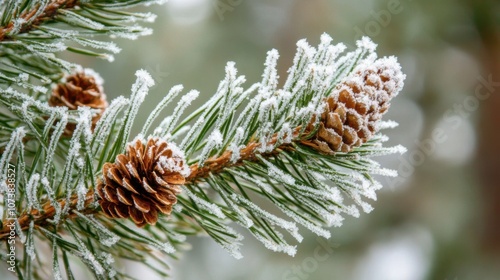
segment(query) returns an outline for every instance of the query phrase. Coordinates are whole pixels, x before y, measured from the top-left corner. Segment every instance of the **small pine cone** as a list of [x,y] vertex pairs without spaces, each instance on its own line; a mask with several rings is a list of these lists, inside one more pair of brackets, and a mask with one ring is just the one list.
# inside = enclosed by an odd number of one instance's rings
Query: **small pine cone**
[[[312,138],[302,141],[302,144],[312,147],[325,154],[333,154],[337,152],[348,152],[368,141],[378,130],[379,122],[390,105],[390,100],[397,95],[402,88],[405,77],[397,60],[393,57],[379,59],[369,65],[362,65],[349,77],[335,88],[331,96],[326,99],[325,111],[322,113],[317,132]],[[306,129],[310,131],[314,130],[314,118]]]
[[179,185],[185,184],[185,179],[189,174],[190,170],[184,159],[184,155],[175,145],[158,138],[149,138],[145,145],[141,139],[127,145],[127,152],[116,157],[115,163],[105,163],[103,167],[103,180],[99,180],[96,188],[99,196],[99,202],[104,214],[111,218],[131,218],[137,226],[142,227],[148,224],[154,225],[158,219],[159,212],[169,215],[173,206],[177,201],[177,196],[181,191]]
[[[48,102],[50,106],[63,106],[67,107],[71,110],[75,110],[80,106],[86,106],[95,109],[101,109],[100,113],[96,115],[92,118],[92,130],[108,105],[103,89],[101,76],[89,69],[85,69],[85,71],[75,73],[66,77],[64,82],[60,83],[53,89],[52,94]],[[69,124],[66,128],[65,134],[70,135],[75,128],[75,124]]]

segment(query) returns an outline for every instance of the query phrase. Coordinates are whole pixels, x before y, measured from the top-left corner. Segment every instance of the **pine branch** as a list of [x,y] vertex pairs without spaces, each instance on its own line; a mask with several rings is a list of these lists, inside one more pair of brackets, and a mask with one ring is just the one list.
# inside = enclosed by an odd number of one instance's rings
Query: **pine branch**
[[[81,9],[61,9],[40,21],[35,20],[46,11],[40,8],[36,16],[28,13],[35,2],[24,5],[25,14],[11,2],[3,11],[4,32],[0,46],[8,62],[0,73],[0,80],[7,88],[0,87],[0,122],[6,129],[1,134],[0,181],[2,194],[15,189],[15,204],[8,204],[11,194],[4,195],[3,206],[15,205],[3,218],[0,239],[5,241],[13,230],[6,223],[13,220],[15,231],[24,245],[23,259],[18,259],[18,274],[39,279],[51,274],[46,268],[51,267],[54,278],[60,278],[62,271],[59,261],[62,257],[68,280],[73,278],[67,255],[75,255],[99,279],[126,277],[112,265],[114,258],[127,258],[143,263],[166,278],[168,266],[157,254],[158,250],[173,257],[184,245],[186,235],[206,234],[237,258],[241,257],[239,246],[243,236],[231,227],[234,222],[246,229],[268,249],[294,255],[297,248],[289,243],[287,233],[298,242],[302,241],[298,224],[320,236],[330,237],[328,227],[342,225],[343,214],[359,216],[358,206],[366,213],[373,209],[363,198],[376,199],[375,191],[382,187],[371,175],[395,176],[395,171],[384,169],[372,157],[405,151],[399,146],[386,148],[381,145],[387,139],[379,131],[395,125],[381,120],[392,99],[402,88],[404,77],[395,58],[377,58],[374,45],[367,37],[359,41],[356,50],[344,54],[344,44],[332,45],[329,35],[323,35],[316,49],[303,40],[297,43],[297,53],[283,88],[278,88],[277,61],[279,56],[276,50],[269,51],[261,81],[244,89],[245,76],[238,76],[234,63],[226,64],[226,76],[213,96],[201,107],[181,121],[182,114],[199,93],[193,90],[182,96],[173,111],[150,132],[151,126],[166,106],[182,92],[182,86],[174,86],[148,117],[141,133],[130,142],[132,127],[140,106],[154,82],[145,70],[137,71],[130,98],[119,97],[107,105],[98,74],[80,69],[60,80],[62,73],[75,67],[52,54],[65,50],[105,58],[110,56],[85,49],[69,48],[61,42],[69,40],[87,47],[117,52],[115,45],[82,37],[103,34],[134,38],[149,31],[140,27],[121,25],[131,19],[151,19],[149,14],[128,13],[114,10],[152,1],[129,0],[120,2],[92,1],[78,4]],[[52,244],[52,267],[37,258],[39,241]],[[39,93],[46,87],[35,86],[31,76],[45,83],[57,80],[58,84],[49,100]],[[269,201],[282,215],[258,206],[263,199]],[[7,166],[13,166],[19,176],[14,183],[7,175]],[[17,11],[17,23],[5,15],[7,11]],[[62,23],[68,30],[48,26],[52,21]],[[17,27],[8,27],[10,21]]]
[[[314,136],[318,131],[314,124],[317,126],[317,117],[310,115],[306,125],[297,127],[289,130],[289,136],[285,133],[276,133],[264,144],[261,142],[253,140],[254,136],[250,137],[246,145],[238,149],[238,157],[236,160],[233,156],[234,150],[227,149],[218,156],[214,155],[208,159],[201,161],[199,160],[191,165],[191,171],[185,182],[185,187],[194,186],[212,179],[219,174],[226,176],[231,174],[239,176],[243,179],[249,179],[240,173],[243,169],[239,169],[239,167],[248,168],[250,162],[261,163],[287,153],[291,155],[300,151],[300,153],[307,153],[304,148],[300,148],[300,144]],[[53,202],[49,201],[43,204],[43,208],[42,214],[35,210],[30,213],[25,213],[19,218],[20,228],[24,230],[28,229],[30,221],[34,221],[35,227],[42,227],[47,224],[46,220],[53,220],[57,213]],[[86,207],[82,211],[87,214],[98,213],[100,208],[95,207],[95,197],[91,191],[87,194],[85,203]],[[68,207],[68,214],[65,219],[79,218],[72,211],[76,209],[78,197],[73,196]],[[65,206],[66,199],[60,199],[58,204],[61,209]],[[351,155],[346,154],[348,159],[357,154],[363,154],[363,149]],[[7,236],[7,229],[4,229],[0,234],[3,239]],[[342,160],[342,153],[337,153],[337,157]],[[321,156],[313,151],[312,155],[316,157]],[[261,147],[273,147],[270,151]],[[266,165],[276,168],[271,164],[266,162]],[[282,172],[289,173],[285,169],[277,172]],[[200,130],[207,130],[207,128],[197,128]],[[309,130],[301,128],[309,126]],[[371,153],[377,153],[372,148]],[[287,141],[282,141],[286,138],[291,139]],[[231,170],[240,170],[235,173]],[[329,158],[325,154],[324,158]],[[249,135],[255,135],[254,132]],[[194,137],[191,141],[195,141]]]
[[[51,0],[49,4],[43,7],[41,3],[35,3],[33,7],[29,10],[25,10],[16,18],[17,9],[13,9],[11,16],[15,18],[18,21],[26,22],[18,30],[17,34],[25,33],[30,31],[37,26],[43,23],[53,19],[57,14],[59,9],[72,9],[79,5],[79,0]],[[8,35],[17,27],[18,22],[16,23],[13,19],[6,24],[3,24],[0,28],[0,41],[9,40],[14,39]],[[6,15],[10,14],[7,9],[1,14]]]
[[[105,1],[53,0],[36,1],[32,0],[24,1],[10,0],[0,6],[0,55],[2,62],[0,69],[0,86],[14,87],[43,100],[48,86],[51,82],[58,82],[67,73],[82,69],[79,65],[57,58],[54,54],[66,51],[101,58],[110,61],[114,60],[113,54],[120,52],[120,48],[112,42],[99,41],[94,38],[104,35],[132,39],[151,34],[152,30],[138,25],[129,23],[140,21],[151,22],[155,20],[155,15],[148,13],[133,13],[119,10],[141,4],[145,5],[164,2],[163,0],[136,0],[122,1],[118,3],[109,3]],[[66,42],[74,42],[73,46],[68,46]]]

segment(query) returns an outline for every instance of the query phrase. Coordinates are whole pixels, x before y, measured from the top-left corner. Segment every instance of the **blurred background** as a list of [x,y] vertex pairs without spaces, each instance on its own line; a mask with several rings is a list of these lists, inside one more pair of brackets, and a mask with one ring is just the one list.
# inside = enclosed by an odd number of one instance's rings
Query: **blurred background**
[[[389,145],[401,144],[409,149],[403,156],[390,156],[379,159],[385,166],[399,170],[400,176],[395,179],[380,178],[385,187],[380,191],[372,213],[358,218],[347,218],[341,228],[333,228],[331,240],[321,240],[303,230],[305,237],[295,257],[273,253],[249,236],[244,241],[242,261],[235,260],[208,238],[190,238],[193,249],[187,252],[180,261],[172,261],[174,279],[185,280],[205,279],[282,279],[286,280],[323,279],[374,279],[393,280],[446,279],[451,280],[474,279],[500,279],[500,74],[500,2],[491,0],[435,1],[388,0],[366,1],[308,0],[171,0],[165,5],[140,9],[158,14],[158,20],[153,24],[154,34],[135,41],[118,40],[123,50],[113,63],[81,57],[73,58],[87,67],[93,68],[103,76],[108,99],[129,94],[135,71],[141,68],[148,70],[157,83],[142,108],[143,112],[149,112],[174,84],[183,84],[186,90],[197,89],[202,94],[191,108],[196,108],[213,94],[224,75],[226,61],[235,61],[239,72],[247,76],[248,85],[260,80],[267,51],[275,47],[280,53],[279,71],[283,82],[295,52],[295,41],[306,37],[313,46],[317,44],[322,33],[327,32],[338,42],[343,42],[352,49],[357,39],[364,35],[371,37],[377,44],[379,56],[397,55],[407,77],[403,91],[394,101],[386,118],[399,122],[400,126],[387,132],[390,137]],[[147,279],[142,271],[135,271],[140,278]]]

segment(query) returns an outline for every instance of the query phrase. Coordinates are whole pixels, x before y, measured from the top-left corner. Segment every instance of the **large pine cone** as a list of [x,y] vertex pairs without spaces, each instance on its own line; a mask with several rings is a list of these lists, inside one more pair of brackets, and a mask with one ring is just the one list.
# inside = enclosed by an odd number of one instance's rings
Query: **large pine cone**
[[[80,106],[87,106],[94,109],[101,109],[100,113],[96,115],[92,118],[92,130],[95,126],[95,125],[108,105],[103,89],[101,78],[96,73],[86,68],[85,71],[75,73],[66,77],[65,82],[60,83],[54,88],[51,96],[48,102],[50,106],[63,106],[67,107],[71,110],[75,110]],[[75,124],[69,124],[66,128],[66,134],[70,134],[75,128]]]
[[155,225],[159,212],[169,215],[173,206],[177,201],[176,197],[181,191],[179,185],[185,184],[185,179],[189,174],[189,167],[186,163],[183,154],[175,145],[158,138],[149,138],[145,145],[140,139],[128,145],[126,154],[121,154],[116,157],[115,163],[106,163],[103,167],[103,180],[98,181],[97,191],[100,198],[99,202],[104,213],[111,218],[131,218],[137,226],[142,227],[147,224]]
[[[390,105],[390,100],[399,93],[402,88],[405,77],[397,60],[393,57],[379,59],[370,65],[364,65],[355,70],[353,74],[335,88],[331,96],[326,99],[326,107],[320,119],[318,131],[312,138],[301,142],[306,145],[310,146],[326,154],[333,154],[337,152],[348,152],[368,141],[378,130],[379,122]],[[314,128],[312,121],[307,130],[311,132]]]

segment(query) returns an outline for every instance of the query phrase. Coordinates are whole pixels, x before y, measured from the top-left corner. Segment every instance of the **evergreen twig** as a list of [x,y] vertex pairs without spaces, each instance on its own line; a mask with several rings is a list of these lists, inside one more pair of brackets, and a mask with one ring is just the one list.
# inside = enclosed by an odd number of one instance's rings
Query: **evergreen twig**
[[[26,24],[21,27],[17,34],[20,34],[28,32],[39,25],[46,21],[53,20],[57,14],[59,9],[71,9],[79,4],[79,0],[51,0],[49,4],[44,7],[42,12],[40,12],[40,8],[42,8],[42,4],[36,3],[31,9],[23,11],[18,18],[29,24]],[[0,26],[0,41],[8,40],[12,40],[9,34],[15,27],[15,21],[10,21],[6,24]]]
[[[154,16],[148,13],[127,12],[122,9],[136,5],[164,2],[160,0],[90,1],[66,0],[0,0],[0,190],[3,213],[0,236],[4,244],[13,233],[23,252],[15,257],[15,271],[21,279],[45,279],[51,275],[59,280],[65,272],[68,279],[74,279],[70,257],[77,257],[97,279],[113,279],[130,277],[113,264],[115,259],[127,259],[142,263],[163,277],[167,277],[169,266],[159,252],[175,258],[186,245],[185,236],[206,234],[235,257],[240,259],[239,247],[243,236],[232,227],[234,223],[245,229],[268,249],[294,255],[297,248],[287,240],[303,241],[298,224],[321,237],[330,238],[328,227],[341,225],[345,215],[358,216],[373,209],[366,199],[376,200],[376,191],[382,187],[372,175],[396,176],[396,172],[382,167],[372,157],[405,152],[403,146],[383,147],[387,137],[381,134],[382,129],[396,127],[395,123],[381,120],[392,99],[402,88],[404,77],[395,58],[377,58],[374,45],[367,37],[358,41],[356,49],[346,53],[344,44],[332,45],[330,36],[324,34],[317,49],[302,40],[297,43],[297,53],[284,86],[278,89],[277,50],[268,52],[261,81],[244,89],[245,77],[237,74],[234,62],[227,63],[225,75],[213,97],[182,120],[183,113],[200,92],[193,90],[181,96],[175,108],[155,129],[151,127],[166,106],[184,90],[182,86],[174,86],[149,115],[141,133],[133,138],[132,127],[141,105],[154,81],[146,71],[139,70],[129,98],[121,96],[107,103],[100,76],[93,71],[60,59],[56,54],[66,51],[112,60],[112,54],[120,50],[114,43],[95,40],[94,36],[105,35],[132,39],[149,34],[150,30],[129,22],[154,20]],[[45,252],[40,246],[50,247],[49,264],[41,257]],[[66,46],[67,42],[79,44],[82,48]],[[264,200],[274,209],[260,207]],[[15,171],[15,180],[7,173]]]

